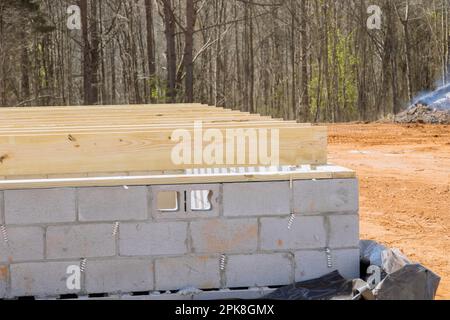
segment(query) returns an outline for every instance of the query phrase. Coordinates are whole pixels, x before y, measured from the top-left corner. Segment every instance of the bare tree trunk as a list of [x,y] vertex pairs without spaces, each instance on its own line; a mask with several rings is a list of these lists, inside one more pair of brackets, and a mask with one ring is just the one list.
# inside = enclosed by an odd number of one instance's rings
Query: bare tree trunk
[[83,80],[84,100],[84,104],[87,105],[91,104],[92,99],[91,95],[92,93],[92,89],[91,76],[92,72],[91,49],[89,38],[88,11],[88,0],[79,0],[79,5],[81,12],[82,31],[83,45]]
[[290,8],[291,12],[291,34],[290,47],[291,55],[290,53],[291,62],[290,60],[291,68],[291,82],[292,87],[291,92],[291,104],[292,116],[294,120],[298,119],[297,102],[297,90],[296,67],[296,41],[297,43],[296,34],[296,13],[297,15],[296,9],[297,5],[296,0],[291,0],[291,4]]
[[151,103],[157,102],[155,97],[154,92],[156,87],[155,83],[156,79],[155,80],[156,73],[155,49],[154,45],[153,8],[153,0],[145,0],[146,15],[146,19],[147,47],[147,54],[149,77],[150,95],[150,99]]
[[100,37],[98,25],[98,5],[97,1],[103,1],[101,0],[92,0],[91,3],[91,23],[89,27],[91,35],[91,42],[92,40],[90,55],[91,53],[91,71],[90,80],[92,84],[92,92],[90,96],[91,99],[89,103],[93,105],[98,104],[99,98],[99,80],[100,58]]
[[326,84],[326,104],[325,117],[326,121],[333,121],[333,114],[331,96],[331,78],[330,74],[329,51],[330,47],[329,40],[329,0],[326,0],[322,7],[323,11],[322,10],[323,16],[323,24],[324,32],[323,36],[324,42],[323,58],[324,68],[324,80]]
[[21,58],[21,89],[22,101],[29,99],[30,95],[30,83],[29,72],[30,66],[29,61],[28,50],[26,46],[25,45],[22,49]]
[[256,112],[254,100],[255,96],[255,67],[254,44],[254,27],[253,14],[253,10],[252,6],[250,6],[249,23],[249,53],[250,67],[249,65],[250,72],[250,76],[249,81],[250,79],[249,108],[249,112],[254,113],[252,112]]
[[171,0],[161,0],[163,5],[164,18],[165,30],[166,46],[167,68],[167,98],[170,103],[174,103],[176,99],[176,87],[177,65],[175,34],[175,24],[174,13],[172,7]]
[[[242,89],[243,88],[242,79],[242,72],[241,74],[242,69],[241,64],[241,52],[239,42],[240,37],[238,36],[240,35],[239,30],[239,25],[236,21],[234,28],[235,26],[235,39],[236,55],[235,53],[236,60],[235,62],[236,66],[235,70],[236,78],[236,84],[237,86],[234,91],[238,91],[238,89]],[[238,14],[238,10],[239,12],[237,1],[234,5],[234,19],[237,20]],[[240,95],[236,95],[237,97],[234,102],[234,107],[235,107],[242,103],[242,100]]]
[[4,18],[3,20],[4,12],[4,8],[2,4],[0,4],[0,106],[6,106],[6,95],[5,74],[5,59],[4,61],[6,54],[3,52],[5,51],[3,41],[4,43]]
[[410,9],[409,4],[409,0],[407,0],[406,3],[405,13],[405,17],[404,20],[401,20],[403,26],[404,32],[404,40],[406,55],[406,71],[407,75],[406,76],[407,81],[408,97],[408,101],[412,101],[413,88],[412,86],[413,84],[411,68],[412,60],[412,55],[410,43],[409,24],[409,13]]
[[98,82],[100,87],[100,98],[99,100],[100,104],[104,104],[105,102],[110,100],[108,96],[109,91],[107,87],[106,77],[105,58],[105,50],[103,40],[104,27],[103,22],[103,2],[99,0],[99,8],[98,12],[99,20],[99,48],[100,70],[100,79]]
[[100,37],[99,36],[97,21],[97,1],[91,1],[91,19],[88,19],[88,0],[80,0],[79,4],[81,12],[83,47],[83,61],[84,105],[93,105],[98,103],[98,89],[99,56]]
[[[359,50],[360,63],[358,66],[358,98],[359,114],[360,120],[366,120],[367,98],[366,82],[367,60],[367,51],[366,26],[365,21],[361,20],[358,30],[358,41],[360,45]],[[364,0],[360,0],[360,14],[365,13],[367,8]]]
[[301,31],[300,30],[301,42],[301,117],[303,121],[307,121],[309,117],[309,113],[310,109],[309,104],[309,86],[308,63],[308,40],[307,21],[308,17],[307,6],[307,0],[300,0],[301,21],[300,25]]
[[111,46],[110,65],[111,63],[111,93],[110,91],[111,99],[111,104],[116,104],[117,100],[116,101],[117,97],[116,73],[116,62],[115,64],[116,48],[115,41],[112,41]]
[[185,39],[184,62],[184,66],[186,71],[185,82],[185,102],[190,103],[194,102],[194,73],[193,56],[193,52],[194,38],[193,38],[195,22],[195,11],[194,0],[186,0],[186,20]]

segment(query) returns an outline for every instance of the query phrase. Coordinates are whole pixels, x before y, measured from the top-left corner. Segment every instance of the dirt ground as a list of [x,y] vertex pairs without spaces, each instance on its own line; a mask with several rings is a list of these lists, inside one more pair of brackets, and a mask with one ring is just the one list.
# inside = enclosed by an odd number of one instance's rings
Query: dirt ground
[[360,180],[361,204],[361,235],[363,239],[376,240],[393,248],[399,248],[412,260],[423,264],[441,276],[442,280],[438,294],[438,299],[450,299],[450,126],[375,124],[350,124],[329,126],[330,142],[330,162],[356,170]]

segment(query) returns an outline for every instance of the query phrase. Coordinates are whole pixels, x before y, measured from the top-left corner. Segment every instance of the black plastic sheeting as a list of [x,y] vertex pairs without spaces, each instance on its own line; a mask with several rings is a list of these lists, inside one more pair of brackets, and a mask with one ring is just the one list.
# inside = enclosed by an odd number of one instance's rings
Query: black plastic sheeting
[[[440,281],[440,277],[420,264],[415,264],[409,261],[400,251],[389,249],[373,241],[361,241],[360,245],[361,253],[361,281],[344,279],[337,270],[318,279],[299,283],[289,286],[281,288],[263,298],[269,300],[349,300],[364,299],[364,296],[379,300],[434,300],[437,292]],[[357,291],[361,288],[354,288],[354,284],[368,281],[366,271],[369,266],[376,266],[380,268],[381,274],[381,282],[377,284],[375,288],[367,288],[371,294],[363,294]]]
[[281,288],[263,298],[263,299],[274,300],[329,300],[344,296],[348,297],[352,295],[353,287],[353,281],[344,279],[339,273],[338,270],[321,278],[296,284]]
[[380,267],[386,273],[382,280],[376,287],[373,292],[377,300],[434,300],[440,283],[440,277],[430,270],[419,264],[413,263],[410,261],[397,250],[391,250],[373,241],[361,241],[361,262]]
[[382,282],[377,289],[376,296],[377,300],[434,300],[439,284],[440,278],[430,271],[418,264],[411,264],[405,266],[397,272],[388,275]]

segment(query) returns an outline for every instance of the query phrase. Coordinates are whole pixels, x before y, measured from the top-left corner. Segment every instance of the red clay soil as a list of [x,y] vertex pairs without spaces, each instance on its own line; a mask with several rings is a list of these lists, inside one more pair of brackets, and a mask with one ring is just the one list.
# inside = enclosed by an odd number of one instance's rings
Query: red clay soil
[[361,219],[361,238],[375,240],[392,248],[399,248],[413,261],[421,263],[441,276],[442,279],[437,299],[450,299],[450,125],[435,125],[352,124],[329,126],[330,162],[356,170],[360,181]]

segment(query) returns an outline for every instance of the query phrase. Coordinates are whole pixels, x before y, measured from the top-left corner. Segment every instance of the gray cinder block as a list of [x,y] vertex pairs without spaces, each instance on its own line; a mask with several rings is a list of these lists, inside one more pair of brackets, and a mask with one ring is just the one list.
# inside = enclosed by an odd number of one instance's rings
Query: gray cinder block
[[4,192],[5,219],[7,224],[35,224],[73,222],[76,218],[76,202],[75,189],[69,188],[63,188],[61,189],[47,189],[25,190],[9,190]]
[[125,293],[149,291],[153,290],[153,262],[149,259],[113,259],[115,260],[88,261],[86,269],[86,291],[89,293],[112,293],[121,292]]
[[355,279],[360,277],[359,270],[360,255],[358,247],[354,249],[347,249],[337,250],[331,249],[330,254],[332,262],[330,268],[328,264],[328,256],[325,250],[315,251],[297,251],[295,254],[296,269],[295,270],[295,278],[296,282],[306,281],[319,278],[334,271],[338,270],[342,276],[348,279]]
[[334,213],[348,212],[349,213],[357,213],[359,209],[358,190],[358,181],[355,179],[330,179],[326,180],[319,180],[315,181],[311,180],[297,181],[294,182],[294,212],[301,214]]
[[128,187],[128,189],[121,187],[98,187],[96,188],[81,188],[78,190],[79,216],[80,221],[121,221],[144,220],[148,219],[148,210],[147,206],[148,200],[147,187]]
[[[152,216],[158,220],[174,220],[181,219],[204,218],[214,218],[219,216],[220,214],[222,202],[221,187],[219,184],[192,184],[190,185],[178,185],[152,186],[150,189],[152,202],[151,207]],[[172,212],[163,212],[158,209],[158,194],[161,192],[178,192],[179,210]],[[191,194],[194,192],[194,198],[199,195],[195,193],[197,191],[210,191],[210,195],[205,203],[211,205],[210,210],[199,211],[201,210],[195,210],[195,206],[192,206],[193,195]]]
[[7,229],[8,243],[4,242],[3,236],[0,234],[0,262],[7,262],[11,263],[15,262],[39,260],[44,259],[44,232],[43,228],[37,227],[12,227]]
[[224,289],[216,291],[204,291],[200,293],[195,295],[192,297],[194,301],[203,301],[226,300],[256,300],[261,299],[265,296],[275,291],[275,289],[271,289],[267,287],[265,288],[253,288],[237,290]]
[[326,246],[326,230],[324,224],[324,217],[320,216],[299,216],[297,215],[293,221],[290,230],[289,227],[290,218],[261,218],[261,246],[262,250],[291,250],[323,248]]
[[62,226],[48,227],[46,243],[47,247],[47,259],[54,259],[87,258],[94,257],[105,257],[114,256],[116,252],[115,243],[115,237],[113,234],[113,224],[93,224],[91,225],[84,225]]
[[295,253],[295,260],[296,264],[295,273],[295,281],[298,282],[306,281],[319,278],[325,275],[334,271],[333,266],[329,268],[328,265],[328,258],[324,248],[323,250],[311,251],[299,251]]
[[288,215],[292,212],[290,206],[291,192],[289,182],[264,182],[262,183],[231,183],[223,185],[223,201],[224,215],[229,217],[244,216],[267,216]]
[[0,191],[0,225],[3,225],[5,223],[4,220],[4,192],[2,191]]
[[355,215],[335,215],[329,217],[329,246],[335,248],[358,247],[360,238],[359,233],[359,216]]
[[[33,296],[50,298],[61,294],[76,293],[80,291],[67,289],[67,267],[78,266],[82,257],[87,259],[86,271],[82,278],[82,293],[123,293],[158,290],[179,290],[191,287],[206,289],[272,286],[279,286],[319,277],[338,269],[347,278],[359,277],[359,225],[357,180],[294,181],[294,190],[289,187],[289,182],[237,183],[202,185],[97,188],[28,190],[0,192],[0,210],[3,196],[5,222],[0,211],[0,224],[6,224],[10,244],[5,243],[0,235],[0,296]],[[180,195],[180,212],[157,212],[156,194],[161,191],[177,191]],[[211,211],[192,211],[190,191],[212,190]],[[291,220],[293,194],[295,201],[295,218]],[[221,271],[221,254],[228,255]],[[116,221],[121,222],[116,234],[114,226]],[[326,247],[331,248],[331,256],[327,256]],[[196,203],[204,201],[203,194]]]
[[37,297],[51,297],[66,294],[74,294],[80,292],[80,290],[71,290],[67,285],[67,281],[71,274],[67,272],[70,265],[79,266],[79,262],[76,261],[72,262],[53,262],[31,263],[17,264],[11,265],[11,293],[12,297],[36,296]]
[[0,299],[3,299],[7,297],[7,286],[9,275],[9,273],[8,266],[4,265],[0,265]]
[[341,274],[344,278],[351,279],[355,279],[360,278],[360,248],[355,248],[353,249],[332,250],[331,253],[333,258],[335,269],[339,270]]
[[214,220],[195,221],[191,223],[191,230],[192,246],[195,253],[243,253],[256,251],[258,239],[258,223],[256,219],[235,219],[231,220],[223,219],[212,219]]
[[131,223],[121,224],[120,229],[120,255],[125,256],[144,256],[167,255],[178,255],[187,253],[187,222],[159,222],[157,223]]
[[243,255],[229,256],[226,268],[226,286],[229,288],[251,287],[260,286],[287,285],[292,283],[294,275],[293,259],[290,254],[285,254],[277,253],[275,254],[265,254]]
[[185,257],[173,258],[164,258],[156,260],[155,268],[156,276],[156,290],[178,290],[190,287],[201,289],[214,289],[220,287],[220,257],[194,256],[183,256]]

